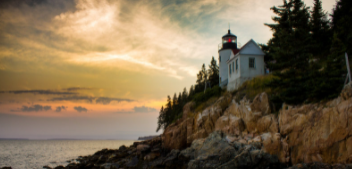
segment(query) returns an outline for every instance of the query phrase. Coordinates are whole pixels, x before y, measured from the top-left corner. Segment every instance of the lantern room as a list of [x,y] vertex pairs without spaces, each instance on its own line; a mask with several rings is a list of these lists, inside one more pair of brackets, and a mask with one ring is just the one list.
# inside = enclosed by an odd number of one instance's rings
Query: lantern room
[[228,49],[237,49],[237,36],[231,33],[229,29],[227,34],[222,37],[222,41],[221,46],[219,44],[219,50]]

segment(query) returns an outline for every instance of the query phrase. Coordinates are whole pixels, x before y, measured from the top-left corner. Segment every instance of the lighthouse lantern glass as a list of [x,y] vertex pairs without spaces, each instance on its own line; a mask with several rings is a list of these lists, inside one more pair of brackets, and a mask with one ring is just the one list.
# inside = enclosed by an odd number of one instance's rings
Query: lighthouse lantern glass
[[224,43],[237,43],[237,41],[236,37],[224,37],[222,41],[224,45]]

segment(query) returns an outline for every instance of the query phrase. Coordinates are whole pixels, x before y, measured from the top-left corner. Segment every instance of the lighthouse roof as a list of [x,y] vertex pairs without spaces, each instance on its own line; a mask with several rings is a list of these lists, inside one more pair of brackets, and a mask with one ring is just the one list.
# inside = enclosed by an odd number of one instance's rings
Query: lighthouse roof
[[226,33],[222,38],[229,37],[237,37],[237,36],[231,33],[229,28],[227,35]]

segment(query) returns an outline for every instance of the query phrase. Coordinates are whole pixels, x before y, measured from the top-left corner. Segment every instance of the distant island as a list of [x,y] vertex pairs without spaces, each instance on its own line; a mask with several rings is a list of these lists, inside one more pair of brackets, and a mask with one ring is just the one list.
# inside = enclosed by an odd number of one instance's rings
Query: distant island
[[24,138],[0,138],[0,140],[28,140],[30,139]]
[[161,135],[151,135],[153,136],[149,136],[139,137],[138,140],[148,140],[152,139],[156,137],[159,137]]

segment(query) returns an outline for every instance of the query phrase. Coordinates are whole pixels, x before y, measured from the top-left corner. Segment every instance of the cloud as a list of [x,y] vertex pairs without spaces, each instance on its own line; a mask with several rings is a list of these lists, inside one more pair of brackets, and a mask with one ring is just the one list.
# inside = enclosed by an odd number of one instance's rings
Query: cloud
[[134,107],[134,112],[148,113],[151,112],[157,112],[157,109],[149,107],[143,106],[139,107],[138,106]]
[[69,96],[65,97],[57,97],[50,99],[46,100],[49,101],[83,101],[81,100],[86,101],[92,103],[95,98],[96,97],[84,96]]
[[51,95],[67,95],[78,94],[74,92],[61,91],[47,90],[15,90],[13,91],[1,91],[0,93],[7,93],[20,94],[24,94],[29,93],[34,94]]
[[130,102],[134,101],[134,100],[122,98],[118,98],[104,97],[100,97],[82,96],[69,96],[65,97],[57,97],[50,99],[46,100],[49,101],[86,101],[90,103],[93,103],[94,100],[97,104],[103,104],[105,105],[110,104],[111,101],[123,102],[122,101]]
[[37,104],[38,105],[29,106],[31,107],[26,106],[22,106],[22,108],[20,110],[24,112],[31,112],[36,111],[34,112],[43,111],[51,110],[51,106],[44,106]]
[[61,110],[66,110],[67,107],[63,106],[59,106],[55,108],[57,109],[54,111],[58,112],[61,112]]
[[96,103],[99,104],[99,103],[102,104],[106,105],[110,103],[111,101],[115,101],[119,102],[124,101],[128,102],[132,102],[134,100],[129,99],[117,98],[101,97],[100,97],[96,99]]
[[69,87],[71,88],[66,88],[63,90],[71,91],[84,90],[91,90],[94,88],[80,87]]
[[32,6],[39,5],[47,2],[47,0],[13,0],[9,1],[0,1],[0,8],[16,7],[20,7],[20,5],[27,4],[25,5]]
[[79,112],[87,112],[87,109],[85,107],[77,106],[79,107],[74,107],[75,110]]

